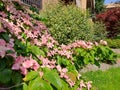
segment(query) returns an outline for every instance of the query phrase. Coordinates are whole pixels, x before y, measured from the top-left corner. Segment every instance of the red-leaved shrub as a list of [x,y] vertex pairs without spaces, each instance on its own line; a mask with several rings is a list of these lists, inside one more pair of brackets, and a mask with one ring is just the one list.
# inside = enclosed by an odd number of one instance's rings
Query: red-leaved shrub
[[101,22],[105,23],[106,27],[106,29],[108,32],[108,37],[112,38],[116,36],[120,33],[120,29],[118,29],[120,26],[120,22],[119,24],[120,20],[120,8],[113,8],[97,15],[96,17],[97,21],[103,21]]

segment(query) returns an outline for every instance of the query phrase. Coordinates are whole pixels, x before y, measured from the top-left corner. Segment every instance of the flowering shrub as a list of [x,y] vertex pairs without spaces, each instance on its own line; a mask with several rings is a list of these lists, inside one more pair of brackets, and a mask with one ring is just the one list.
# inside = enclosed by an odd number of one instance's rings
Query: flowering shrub
[[[99,44],[97,43],[86,42],[81,40],[75,42],[68,45],[59,45],[59,44],[48,32],[48,30],[42,23],[31,18],[27,12],[20,8],[16,8],[15,4],[11,1],[5,0],[1,2],[0,2],[2,6],[0,6],[1,9],[4,5],[4,10],[0,10],[0,85],[2,85],[13,86],[8,88],[7,89],[22,90],[34,90],[38,89],[45,90],[70,90],[68,89],[75,90],[80,90],[83,88],[89,90],[92,88],[91,83],[90,81],[87,82],[81,79],[81,75],[78,72],[77,68],[92,62],[93,64],[98,63],[103,61],[103,60],[112,62],[113,61],[114,61],[115,54],[106,46],[107,44],[105,41],[101,40]],[[19,6],[22,2],[15,2]],[[1,89],[5,89],[7,88],[0,88]],[[88,53],[91,52],[90,54]]]
[[107,11],[97,15],[97,17],[96,17],[98,21],[103,21],[104,22],[106,26],[106,30],[108,31],[108,37],[112,37],[112,38],[118,35],[119,33],[120,35],[119,31],[120,33],[120,28],[119,30],[120,24],[119,25],[120,19],[120,8],[112,8],[114,9],[107,10]]
[[97,22],[94,22],[93,28],[94,26],[94,32],[93,41],[100,41],[102,39],[104,40],[108,37],[106,37],[108,32],[106,30],[105,24],[102,24],[104,23],[97,21],[99,22],[95,21]]

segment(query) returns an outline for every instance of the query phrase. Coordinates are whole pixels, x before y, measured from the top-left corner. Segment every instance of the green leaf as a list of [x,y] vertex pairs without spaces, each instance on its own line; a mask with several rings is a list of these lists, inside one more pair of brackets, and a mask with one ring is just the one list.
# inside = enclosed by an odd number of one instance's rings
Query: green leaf
[[8,69],[4,69],[3,71],[0,71],[0,82],[3,83],[8,83],[11,79],[12,74],[12,70]]
[[15,52],[11,50],[7,50],[6,53],[9,54],[11,54]]
[[70,65],[70,60],[66,59],[68,58],[60,57],[58,54],[57,59],[57,63],[61,65],[67,66]]
[[30,29],[30,26],[26,24],[23,24],[23,27],[28,30]]
[[77,79],[75,74],[72,72],[67,72],[67,76],[74,82],[76,82]]
[[69,90],[69,86],[68,83],[67,83],[61,79],[62,84],[64,85],[61,90]]
[[89,64],[89,54],[87,53],[85,57],[84,55],[84,61],[82,61],[86,64]]
[[23,90],[28,90],[28,87],[26,83],[23,83]]
[[15,40],[15,47],[14,45],[15,50],[19,56],[20,55],[23,54],[21,55],[26,55],[27,53],[26,48],[27,50],[26,45],[26,44],[21,42],[20,40]]
[[47,70],[44,74],[43,78],[49,82],[59,90],[60,90],[64,87],[58,74],[59,73],[57,73],[53,71]]
[[0,1],[0,11],[3,11],[5,8],[3,1]]
[[78,49],[75,49],[77,55],[78,55],[82,53],[84,54],[83,51],[84,53],[84,49],[80,48],[76,48]]
[[44,51],[39,48],[40,47],[35,46],[31,46],[30,49],[30,51],[36,55],[40,55],[45,56],[45,55]]
[[90,61],[93,63],[94,63],[95,57],[95,52],[94,51],[90,51],[89,56]]
[[89,56],[89,59],[90,63],[94,64],[94,58],[91,54],[91,56]]
[[14,84],[21,83],[22,81],[22,77],[21,73],[14,71],[12,74],[12,80]]
[[100,68],[100,63],[96,60],[95,60],[94,64]]
[[0,71],[4,69],[7,65],[4,59],[0,59]]
[[45,54],[44,51],[40,49],[39,51],[40,55],[44,56],[45,58]]
[[104,45],[104,48],[102,45],[100,48],[102,52],[100,52],[104,55],[102,56],[106,56],[107,52],[107,50]]
[[7,33],[3,33],[2,36],[5,41],[9,42],[10,39],[8,34]]
[[27,35],[24,33],[23,32],[21,36],[25,39],[27,39]]
[[84,57],[86,56],[87,52],[85,50],[82,52],[80,52],[80,55]]
[[40,77],[37,77],[36,79],[30,82],[28,87],[29,89],[30,90],[53,90],[49,83],[45,81],[40,79]]
[[25,78],[22,79],[25,81],[29,81],[36,78],[38,75],[39,77],[39,73],[35,71],[32,71],[28,73],[25,77]]

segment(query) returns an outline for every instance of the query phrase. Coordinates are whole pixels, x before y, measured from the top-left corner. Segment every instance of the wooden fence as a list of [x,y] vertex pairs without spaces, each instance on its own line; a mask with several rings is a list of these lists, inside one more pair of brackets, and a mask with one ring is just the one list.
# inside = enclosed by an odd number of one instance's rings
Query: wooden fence
[[29,6],[34,6],[41,9],[42,7],[42,0],[20,0],[26,4],[31,5]]

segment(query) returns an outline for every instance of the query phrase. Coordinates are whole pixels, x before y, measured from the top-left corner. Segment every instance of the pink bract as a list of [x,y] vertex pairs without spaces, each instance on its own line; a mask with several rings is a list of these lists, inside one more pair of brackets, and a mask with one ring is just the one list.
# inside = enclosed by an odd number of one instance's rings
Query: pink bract
[[2,39],[0,39],[0,46],[5,46],[6,45],[6,41]]
[[24,57],[20,56],[18,56],[15,61],[12,67],[13,70],[19,70],[21,68],[22,64],[25,59]]

